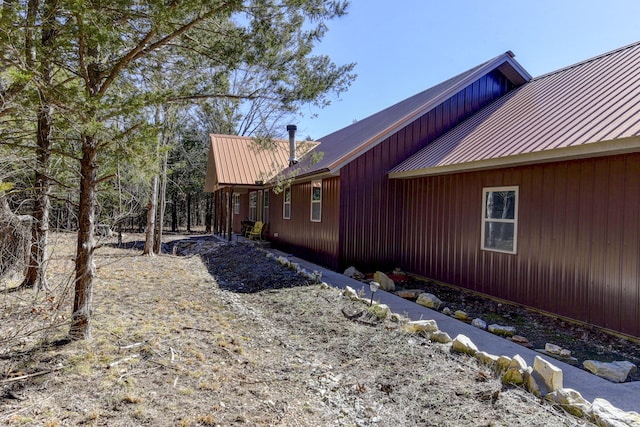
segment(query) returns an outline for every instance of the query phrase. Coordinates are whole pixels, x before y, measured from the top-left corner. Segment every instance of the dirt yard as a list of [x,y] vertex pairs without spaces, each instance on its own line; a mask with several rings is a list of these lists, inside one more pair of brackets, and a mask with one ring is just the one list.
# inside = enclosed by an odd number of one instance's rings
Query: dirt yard
[[381,321],[362,304],[350,301],[337,290],[310,283],[248,246],[198,247],[199,254],[193,254],[193,246],[173,241],[166,249],[179,255],[142,256],[135,243],[143,237],[131,234],[127,249],[104,246],[96,252],[97,278],[94,297],[93,340],[82,342],[65,342],[71,308],[74,235],[53,235],[55,245],[49,272],[51,293],[14,292],[1,295],[2,319],[0,326],[0,423],[12,425],[187,426],[561,426],[589,425],[584,421],[567,415],[518,388],[504,388],[492,373],[471,358],[450,353],[448,347],[400,331],[397,322]]

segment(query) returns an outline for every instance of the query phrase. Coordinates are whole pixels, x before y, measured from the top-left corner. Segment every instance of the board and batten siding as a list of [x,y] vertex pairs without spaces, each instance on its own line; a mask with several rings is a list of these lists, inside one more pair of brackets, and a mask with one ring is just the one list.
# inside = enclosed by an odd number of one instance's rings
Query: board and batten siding
[[[398,181],[404,202],[400,215],[401,232],[398,239],[398,266],[413,273],[630,335],[640,337],[640,153],[501,169],[490,171],[444,175]],[[516,255],[480,250],[483,187],[518,186],[518,234]]]
[[322,214],[320,222],[311,222],[311,181],[292,185],[291,204],[291,219],[283,219],[283,193],[277,194],[271,192],[269,237],[274,247],[291,253],[315,263],[334,269],[338,269],[338,236],[340,188],[340,181],[338,177],[322,178]]
[[387,172],[456,125],[513,88],[512,84],[497,70],[489,73],[412,122],[345,166],[341,169],[340,248],[340,267],[344,268],[350,265],[354,265],[363,270],[388,269],[394,267],[397,258],[398,246],[397,230],[400,225],[398,218],[403,201],[396,190],[397,182],[387,179]]

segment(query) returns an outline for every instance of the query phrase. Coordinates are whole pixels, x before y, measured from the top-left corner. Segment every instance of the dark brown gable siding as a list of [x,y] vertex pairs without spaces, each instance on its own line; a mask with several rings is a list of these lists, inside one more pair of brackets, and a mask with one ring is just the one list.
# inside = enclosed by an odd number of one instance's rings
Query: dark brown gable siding
[[[338,269],[338,231],[339,217],[338,212],[340,196],[339,178],[335,177],[322,180],[322,215],[321,222],[311,222],[310,218],[311,200],[311,182],[292,185],[291,219],[287,220],[283,219],[283,195],[271,193],[270,210],[270,239],[275,247],[292,253],[308,260],[334,269]],[[278,237],[274,237],[274,233],[278,233]]]
[[341,169],[341,191],[342,196],[340,224],[341,230],[341,268],[352,264],[367,270],[393,267],[397,259],[397,243],[396,228],[401,224],[397,220],[403,201],[397,194],[395,181],[389,181],[386,175],[389,170],[466,118],[510,90],[512,86],[503,75],[496,71],[489,74],[472,84],[382,142]]
[[[640,337],[640,154],[627,155],[462,174],[456,174],[400,181],[405,202],[401,218],[403,224],[398,265],[411,272],[610,329]],[[518,249],[516,256],[480,250],[482,187],[519,185]]]

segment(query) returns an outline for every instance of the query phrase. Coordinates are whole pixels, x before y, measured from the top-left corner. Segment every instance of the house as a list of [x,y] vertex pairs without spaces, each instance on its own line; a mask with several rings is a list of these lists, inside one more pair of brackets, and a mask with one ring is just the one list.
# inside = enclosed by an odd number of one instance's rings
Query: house
[[[230,240],[233,232],[240,233],[243,221],[262,221],[268,224],[270,213],[270,190],[264,185],[290,164],[290,141],[278,140],[257,141],[251,137],[211,134],[205,182],[205,192],[212,192],[214,196],[214,215],[212,227],[216,234],[226,234]],[[298,154],[303,155],[318,144],[313,142],[305,141],[297,143]]]
[[362,270],[401,268],[406,271],[640,338],[640,102],[640,42],[533,79],[508,52],[485,63],[319,140],[313,162],[309,155],[281,173],[294,178],[289,188],[270,197],[270,240],[278,247],[338,270],[353,264]]

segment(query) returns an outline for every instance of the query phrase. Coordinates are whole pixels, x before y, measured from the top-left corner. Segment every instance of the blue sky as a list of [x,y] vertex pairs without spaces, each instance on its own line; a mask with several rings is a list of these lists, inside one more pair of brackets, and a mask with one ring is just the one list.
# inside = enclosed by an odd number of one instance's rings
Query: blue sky
[[338,64],[355,62],[358,77],[349,90],[324,109],[305,109],[298,123],[298,136],[317,139],[460,73],[509,50],[514,52],[516,60],[534,77],[565,67],[640,40],[640,0],[567,0],[520,2],[497,0],[351,0],[348,16],[329,22],[329,31],[315,52],[328,55]]

